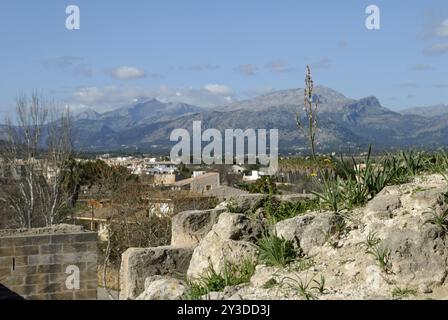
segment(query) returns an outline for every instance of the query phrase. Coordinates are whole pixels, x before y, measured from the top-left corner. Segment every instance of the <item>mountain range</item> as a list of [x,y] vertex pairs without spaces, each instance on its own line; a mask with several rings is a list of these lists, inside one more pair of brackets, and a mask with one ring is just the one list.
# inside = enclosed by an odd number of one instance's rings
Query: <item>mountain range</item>
[[[296,127],[296,114],[303,110],[303,89],[292,89],[273,92],[247,100],[234,103],[224,107],[204,108],[182,103],[167,103],[152,99],[100,114],[92,109],[84,110],[76,115],[74,122],[74,141],[77,148],[82,151],[126,151],[137,150],[147,152],[168,152],[175,143],[169,141],[170,133],[177,128],[183,128],[191,131],[193,120],[202,120],[203,129],[214,128],[221,130],[230,129],[279,129],[279,146],[282,153],[294,153],[306,151],[307,142]],[[319,117],[318,148],[323,151],[362,150],[372,144],[376,150],[417,147],[431,150],[448,144],[448,104],[423,108],[411,108],[396,112],[382,106],[377,98],[372,96],[357,100],[349,98],[338,92],[327,87],[315,86],[313,99],[319,104]]]

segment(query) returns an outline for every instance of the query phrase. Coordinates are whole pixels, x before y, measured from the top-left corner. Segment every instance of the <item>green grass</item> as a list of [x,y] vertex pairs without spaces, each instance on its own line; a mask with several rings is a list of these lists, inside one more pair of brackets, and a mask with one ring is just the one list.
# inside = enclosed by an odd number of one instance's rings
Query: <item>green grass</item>
[[298,276],[294,278],[290,277],[286,277],[282,279],[282,281],[281,286],[288,289],[293,291],[296,294],[301,297],[305,300],[316,300],[317,296],[313,293],[311,285],[313,281],[313,279],[308,280],[304,280]]
[[432,217],[428,219],[423,223],[426,224],[432,224],[437,226],[441,228],[444,232],[448,232],[448,210],[445,210],[439,213],[437,213],[434,209],[431,213]]
[[390,249],[389,249],[379,243],[366,250],[367,255],[368,254],[373,255],[378,265],[381,269],[383,271],[387,273],[391,272],[390,252],[391,254]]
[[318,210],[319,208],[319,203],[318,199],[307,199],[302,201],[294,202],[287,201],[283,202],[279,200],[273,196],[267,196],[257,202],[257,203],[252,210],[253,214],[258,208],[263,208],[267,216],[266,217],[270,225],[272,225],[284,220],[290,219],[307,212],[307,211]]
[[367,155],[361,160],[352,157],[351,160],[344,159],[341,155],[340,159],[333,158],[332,161],[334,167],[331,172],[327,171],[322,173],[320,191],[314,192],[323,208],[336,212],[346,209],[350,210],[363,205],[371,199],[387,186],[391,185],[407,183],[414,177],[419,174],[427,172],[435,172],[443,175],[448,184],[448,154],[444,152],[435,153],[433,156],[425,153],[412,150],[408,151],[402,151],[396,154],[389,154],[379,157],[373,157],[371,148],[369,148]]
[[392,292],[392,297],[398,299],[405,298],[410,296],[414,296],[418,293],[417,292],[415,289],[405,288],[401,289],[403,288],[396,287]]
[[374,232],[369,232],[369,233],[366,240],[366,245],[367,249],[366,254],[367,252],[367,251],[373,248],[381,242],[381,240],[380,239],[376,237],[376,233]]
[[326,283],[325,278],[322,274],[319,280],[316,280],[314,275],[310,280],[306,280],[302,279],[298,274],[294,277],[284,277],[280,283],[281,287],[286,288],[292,291],[296,294],[301,297],[305,300],[317,300],[317,293],[324,294],[328,291],[325,285]]
[[384,272],[388,273],[391,271],[391,267],[390,257],[391,251],[381,243],[381,239],[377,238],[375,232],[370,232],[367,237],[365,244],[366,248],[365,253],[373,256],[375,259],[378,265]]
[[240,213],[239,210],[237,203],[235,199],[230,199],[227,203],[226,207],[227,209],[230,213]]
[[188,280],[187,283],[188,289],[187,294],[182,298],[185,300],[198,300],[203,296],[211,292],[222,292],[227,286],[233,286],[249,282],[255,271],[256,262],[248,260],[244,260],[241,264],[232,264],[228,262],[225,262],[224,270],[220,273],[216,272],[213,266],[209,265],[207,272],[202,277],[197,280]]
[[260,239],[258,244],[259,250],[259,260],[269,266],[285,267],[289,264],[294,261],[297,256],[293,243],[281,237],[279,237],[272,231],[266,231],[262,238]]

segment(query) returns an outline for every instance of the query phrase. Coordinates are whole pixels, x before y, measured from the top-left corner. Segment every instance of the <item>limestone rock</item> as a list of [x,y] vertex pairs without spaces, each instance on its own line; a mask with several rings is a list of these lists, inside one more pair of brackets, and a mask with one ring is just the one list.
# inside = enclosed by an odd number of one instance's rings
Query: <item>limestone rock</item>
[[266,197],[266,195],[262,194],[243,194],[236,197],[233,197],[226,203],[232,207],[232,212],[244,213],[254,208],[257,203]]
[[275,229],[278,236],[293,242],[297,248],[301,249],[304,253],[309,254],[313,249],[317,249],[325,244],[327,234],[332,234],[336,232],[337,224],[342,221],[342,217],[334,213],[325,212],[323,213],[312,213],[295,217],[287,220],[282,221],[276,224]]
[[444,195],[447,190],[444,188],[430,187],[432,188],[417,188],[417,190],[413,190],[412,195],[411,193],[411,198],[413,202],[413,208],[419,210],[426,210],[435,206],[441,201],[443,201]]
[[389,230],[388,234],[383,243],[390,251],[390,258],[396,280],[404,285],[417,287],[424,284],[428,287],[433,287],[443,284],[448,273],[448,242],[446,241],[442,231],[437,226],[427,225],[418,230]]
[[180,280],[174,278],[158,276],[154,276],[146,279],[145,282],[145,291],[135,300],[179,300],[183,297],[187,290],[184,282]]
[[242,214],[236,214],[227,212],[222,214],[219,218],[218,223],[214,225],[212,229],[221,239],[240,240],[250,241],[255,242],[258,237],[262,234],[262,226],[252,221]]
[[380,193],[368,203],[366,207],[366,211],[370,212],[379,213],[389,213],[401,207],[401,203],[400,196],[399,194],[388,194]]
[[120,281],[121,287],[120,296],[120,300],[134,299],[144,291],[144,287],[145,281],[148,277],[156,275],[167,275],[179,278],[185,276],[193,250],[192,248],[180,248],[168,246],[163,247],[149,248],[131,248],[123,253],[120,271]]
[[255,260],[257,255],[257,248],[252,243],[245,241],[239,241],[221,238],[216,232],[212,230],[209,233],[194,250],[189,267],[186,275],[191,278],[198,278],[203,275],[208,271],[211,265],[217,273],[221,273],[224,269],[226,262],[233,264],[239,264],[245,260]]
[[172,234],[171,245],[178,247],[194,247],[198,245],[201,239],[203,239],[212,228],[217,221],[221,213],[227,210],[225,209],[214,209],[212,210],[197,210],[181,212],[173,217],[172,222]]

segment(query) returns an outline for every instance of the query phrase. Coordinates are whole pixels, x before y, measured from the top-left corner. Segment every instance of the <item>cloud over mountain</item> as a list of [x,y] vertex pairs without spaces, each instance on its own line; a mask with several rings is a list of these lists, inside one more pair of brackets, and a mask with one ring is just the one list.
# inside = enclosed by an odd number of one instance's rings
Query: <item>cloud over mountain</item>
[[116,79],[123,80],[132,80],[144,78],[146,77],[146,74],[144,70],[134,67],[125,66],[121,66],[121,67],[116,68],[111,71],[111,76]]

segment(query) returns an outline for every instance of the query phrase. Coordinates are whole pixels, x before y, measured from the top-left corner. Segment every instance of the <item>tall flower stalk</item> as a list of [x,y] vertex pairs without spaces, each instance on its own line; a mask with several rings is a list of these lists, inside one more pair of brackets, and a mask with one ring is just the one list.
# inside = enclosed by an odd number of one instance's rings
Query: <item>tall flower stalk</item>
[[317,177],[322,179],[323,185],[322,193],[317,193],[313,192],[320,200],[331,208],[334,212],[338,212],[339,208],[338,204],[340,199],[339,184],[338,178],[332,179],[325,174],[322,169],[316,153],[316,138],[318,130],[318,117],[317,117],[319,108],[318,101],[314,101],[313,96],[314,86],[314,82],[312,78],[310,66],[307,66],[307,71],[305,79],[304,100],[303,107],[304,117],[304,121],[302,121],[302,114],[298,113],[296,116],[297,126],[304,136],[308,141],[309,146],[311,153],[311,155],[317,171]]
[[[311,71],[310,66],[307,66],[307,71],[305,80],[304,99],[303,109],[305,116],[305,121],[309,123],[306,127],[302,121],[302,117],[300,113],[297,114],[297,125],[299,129],[304,135],[307,138],[314,162],[315,161],[318,166],[318,163],[316,153],[316,136],[318,129],[318,122],[317,118],[318,108],[318,102],[313,102],[313,97],[314,83],[312,79]],[[318,167],[319,171],[320,169],[319,165]]]

